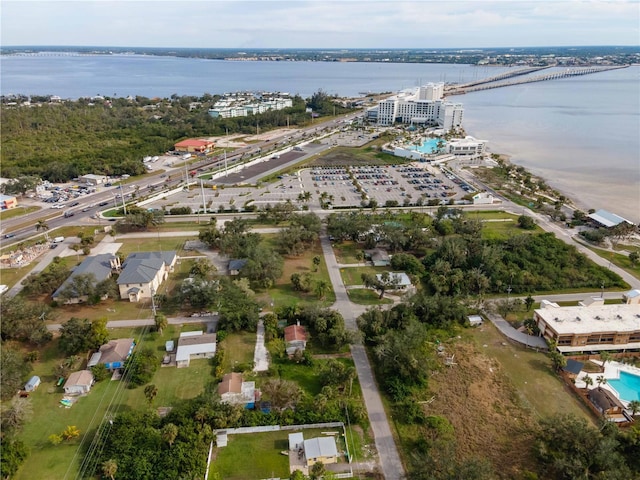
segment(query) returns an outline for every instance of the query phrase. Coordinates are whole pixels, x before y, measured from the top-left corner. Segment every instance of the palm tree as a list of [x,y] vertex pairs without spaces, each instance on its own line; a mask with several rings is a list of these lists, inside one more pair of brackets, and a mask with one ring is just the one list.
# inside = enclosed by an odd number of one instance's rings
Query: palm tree
[[314,256],[312,260],[312,262],[314,266],[314,271],[317,272],[318,270],[318,268],[321,262],[321,260],[320,256]]
[[603,363],[603,368],[605,367],[607,362],[613,360],[613,357],[610,352],[606,351],[602,351],[601,353],[600,351],[600,359]]
[[628,403],[628,407],[631,411],[633,416],[636,416],[637,413],[640,412],[640,401],[638,400],[633,400]]
[[157,395],[158,391],[158,387],[153,384],[151,384],[146,386],[144,390],[144,394],[150,406]]
[[65,430],[63,431],[62,436],[65,440],[70,440],[79,436],[81,434],[80,433],[79,429],[75,426],[67,426]]
[[322,300],[325,298],[330,288],[329,283],[325,280],[320,280],[316,282],[315,287],[315,292],[319,299]]
[[585,374],[582,378],[582,379],[585,384],[587,389],[591,386],[593,385],[593,378],[587,374]]
[[162,432],[162,439],[169,443],[170,449],[177,436],[178,432],[178,427],[172,423],[168,423],[163,427]]
[[117,464],[115,460],[111,459],[106,461],[102,464],[102,472],[104,476],[111,478],[111,480],[114,480],[114,475],[116,474],[117,470]]
[[603,376],[605,375],[599,375],[596,379],[597,384],[598,382],[598,386],[599,388],[602,384],[606,384],[607,383],[607,379]]
[[38,233],[41,229],[44,233],[45,232],[49,229],[49,227],[45,220],[38,220],[38,221],[35,226],[37,232],[38,230]]
[[163,329],[167,327],[168,323],[168,321],[165,315],[161,314],[158,314],[154,317],[156,329],[162,336],[162,333]]

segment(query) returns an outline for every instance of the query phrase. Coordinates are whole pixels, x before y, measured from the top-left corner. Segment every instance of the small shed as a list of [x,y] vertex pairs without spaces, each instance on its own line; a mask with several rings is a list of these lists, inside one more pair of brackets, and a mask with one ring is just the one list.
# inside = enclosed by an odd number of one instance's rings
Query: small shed
[[39,376],[32,376],[26,384],[25,383],[24,390],[27,392],[31,392],[37,389],[41,382],[41,380]]
[[298,433],[293,433],[289,434],[288,438],[289,442],[289,450],[292,451],[297,451],[302,448],[304,447],[304,440],[303,433],[301,432],[296,432]]
[[468,320],[471,326],[478,326],[483,324],[483,319],[481,316],[477,315],[470,315],[472,316],[468,316]]

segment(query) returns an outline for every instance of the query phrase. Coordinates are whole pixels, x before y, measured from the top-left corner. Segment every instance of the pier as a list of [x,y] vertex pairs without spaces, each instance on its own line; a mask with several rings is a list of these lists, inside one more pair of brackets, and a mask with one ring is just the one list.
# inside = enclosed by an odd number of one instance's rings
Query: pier
[[[522,69],[485,79],[458,85],[450,85],[445,88],[445,96],[459,95],[472,92],[509,86],[537,82],[553,80],[591,74],[628,67],[628,65],[622,66],[598,67],[569,68],[565,70],[534,76],[523,76],[550,67],[539,67]],[[499,82],[507,78],[512,78],[512,80]]]

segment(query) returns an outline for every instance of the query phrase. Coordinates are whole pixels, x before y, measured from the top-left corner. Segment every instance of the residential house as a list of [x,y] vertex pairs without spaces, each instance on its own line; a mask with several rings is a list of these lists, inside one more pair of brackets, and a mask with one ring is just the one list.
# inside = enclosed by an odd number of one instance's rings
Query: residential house
[[[413,288],[411,280],[407,274],[403,272],[390,272],[388,281],[386,281],[387,286],[391,289],[396,290],[409,290]],[[376,274],[376,278],[378,282],[385,283],[384,274]]]
[[98,352],[94,353],[86,366],[89,368],[99,364],[104,364],[107,369],[111,371],[125,367],[124,366],[125,360],[131,355],[136,343],[133,338],[126,338],[111,340],[106,344],[101,346]]
[[259,400],[260,395],[260,391],[255,389],[255,382],[244,382],[241,373],[232,372],[234,373],[225,374],[221,382],[218,386],[218,392],[222,402],[234,405],[242,405],[246,408],[254,408],[255,402]]
[[177,251],[168,251],[166,252],[143,252],[133,253],[128,256],[123,265],[122,271],[119,276],[117,281],[121,299],[127,299],[131,302],[137,302],[143,299],[149,299],[157,292],[159,287],[173,270],[177,259]]
[[39,376],[32,376],[26,384],[25,383],[24,390],[27,392],[31,392],[37,389],[41,382],[41,380]]
[[206,153],[212,150],[215,146],[215,142],[207,140],[201,139],[188,139],[181,141],[173,145],[176,152],[194,153]]
[[284,328],[284,334],[286,346],[286,353],[290,356],[295,354],[296,350],[304,351],[306,348],[307,338],[307,334],[305,328],[298,324],[296,325],[291,325]]
[[379,248],[374,248],[376,249],[365,250],[364,255],[365,253],[365,259],[369,260],[375,266],[389,266],[391,261],[390,257],[386,250]]
[[307,440],[304,440],[304,448],[305,458],[307,466],[312,466],[318,462],[325,464],[332,464],[338,462],[338,453],[335,438],[331,436],[325,437],[318,437]]
[[620,400],[613,395],[613,393],[601,387],[592,388],[588,393],[588,398],[597,410],[606,418],[611,421],[618,422],[625,422],[629,420],[624,414],[625,409]]
[[575,352],[613,350],[621,351],[640,350],[640,304],[620,304],[562,307],[550,302],[542,301],[541,308],[534,311],[534,319],[540,331],[540,335],[548,341],[552,341],[556,343],[558,351],[564,353]]
[[0,210],[3,210],[2,211],[11,209],[17,207],[17,200],[15,196],[0,194]]
[[626,304],[640,304],[640,291],[639,289],[635,289],[624,293],[623,296],[623,302]]
[[[67,289],[68,286],[72,284],[74,278],[80,275],[94,275],[95,285],[111,277],[113,271],[120,269],[120,263],[118,257],[109,253],[107,254],[101,254],[87,257],[81,264],[74,268],[71,274],[52,295],[53,300],[58,300],[60,293]],[[79,295],[76,293],[74,297],[64,299],[64,304],[73,304],[82,303],[88,301],[88,295]]]
[[211,358],[215,355],[216,349],[216,333],[205,334],[203,331],[193,331],[191,332],[182,332],[179,338],[176,353],[176,366],[179,368],[188,367],[192,358]]
[[228,265],[228,269],[229,275],[233,275],[234,276],[239,275],[241,270],[246,264],[247,263],[247,259],[230,259]]
[[70,394],[79,395],[88,393],[94,383],[94,377],[91,371],[87,370],[81,370],[70,374],[63,387],[66,394]]

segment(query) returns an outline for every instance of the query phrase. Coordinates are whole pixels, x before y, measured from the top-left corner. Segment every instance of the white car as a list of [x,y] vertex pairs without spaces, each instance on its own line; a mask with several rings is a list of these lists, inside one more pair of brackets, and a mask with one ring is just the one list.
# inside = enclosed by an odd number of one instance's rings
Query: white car
[[4,284],[0,285],[0,295],[8,291],[8,286]]

